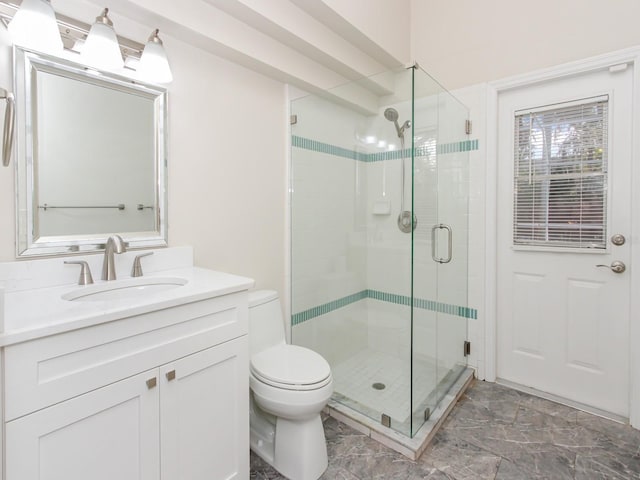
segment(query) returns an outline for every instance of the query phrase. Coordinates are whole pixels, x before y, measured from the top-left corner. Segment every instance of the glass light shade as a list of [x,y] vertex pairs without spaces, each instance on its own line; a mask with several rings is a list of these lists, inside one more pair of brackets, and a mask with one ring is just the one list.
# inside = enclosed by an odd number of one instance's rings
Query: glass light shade
[[122,69],[124,64],[120,49],[114,29],[110,26],[104,23],[96,22],[92,26],[85,42],[82,48],[81,57],[82,62],[86,64],[100,69],[109,70],[115,70]]
[[21,6],[9,24],[8,29],[14,44],[42,52],[55,53],[60,53],[63,49],[63,45],[53,8],[48,0],[23,0]]
[[151,82],[166,84],[171,83],[173,79],[167,56],[161,41],[157,36],[157,29],[150,38],[143,51],[137,71],[140,78]]

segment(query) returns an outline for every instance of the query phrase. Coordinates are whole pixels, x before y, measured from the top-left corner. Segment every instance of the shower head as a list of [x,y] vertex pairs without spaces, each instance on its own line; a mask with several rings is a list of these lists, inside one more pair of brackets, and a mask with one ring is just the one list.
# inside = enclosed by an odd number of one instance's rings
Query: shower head
[[399,115],[397,110],[393,108],[388,108],[384,110],[384,115],[386,119],[392,122],[397,122]]
[[404,130],[411,127],[411,122],[408,120],[403,123],[402,128],[398,123],[399,114],[397,110],[393,108],[388,108],[384,110],[384,115],[387,120],[393,122],[396,129],[397,135],[399,138],[404,139]]

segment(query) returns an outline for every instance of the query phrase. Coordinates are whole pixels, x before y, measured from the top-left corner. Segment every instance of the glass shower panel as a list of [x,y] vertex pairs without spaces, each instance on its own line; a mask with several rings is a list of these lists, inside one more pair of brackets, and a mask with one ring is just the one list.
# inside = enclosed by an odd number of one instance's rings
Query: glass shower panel
[[[411,128],[406,127],[404,149],[400,132],[405,122],[411,119],[411,72],[404,69],[340,86],[319,95],[310,95],[291,101],[291,113],[298,118],[292,129],[291,215],[292,219],[292,339],[294,343],[311,348],[323,355],[331,365],[334,381],[334,401],[410,436],[411,398],[411,311],[411,235],[398,230],[397,221],[402,201],[401,159],[405,161],[404,197],[405,209],[410,210],[411,194]],[[372,83],[385,94],[376,97],[370,94]]]

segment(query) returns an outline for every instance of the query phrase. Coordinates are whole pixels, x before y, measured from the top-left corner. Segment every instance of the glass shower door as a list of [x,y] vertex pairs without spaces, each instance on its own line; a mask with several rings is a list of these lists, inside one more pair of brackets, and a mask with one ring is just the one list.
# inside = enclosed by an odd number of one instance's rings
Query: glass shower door
[[465,369],[467,364],[465,343],[468,338],[468,323],[471,311],[468,307],[468,238],[469,154],[472,144],[466,133],[469,110],[447,91],[443,90],[439,95],[438,150],[438,220],[441,227],[437,229],[436,257],[446,260],[437,264],[438,272],[437,281],[439,307],[438,312],[438,334],[437,343],[439,347],[438,360],[437,396],[440,401]]
[[412,437],[429,417],[465,367],[464,344],[467,338],[467,251],[468,145],[465,132],[465,122],[468,117],[467,109],[424,71],[417,67],[413,69],[414,81],[413,123],[414,127],[412,155],[413,167],[413,209],[417,218],[417,225],[413,233],[412,246],[412,424]]

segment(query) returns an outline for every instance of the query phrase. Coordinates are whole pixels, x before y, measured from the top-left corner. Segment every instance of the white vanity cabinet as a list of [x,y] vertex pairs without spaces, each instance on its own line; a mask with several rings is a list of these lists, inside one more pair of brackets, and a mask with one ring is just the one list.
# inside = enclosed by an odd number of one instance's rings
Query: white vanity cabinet
[[231,294],[121,319],[7,346],[4,351],[5,395],[5,480],[193,480],[244,479],[249,477],[248,371],[247,310],[246,291]]

